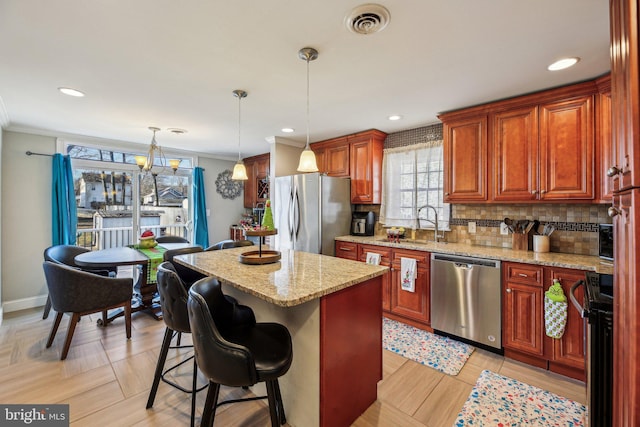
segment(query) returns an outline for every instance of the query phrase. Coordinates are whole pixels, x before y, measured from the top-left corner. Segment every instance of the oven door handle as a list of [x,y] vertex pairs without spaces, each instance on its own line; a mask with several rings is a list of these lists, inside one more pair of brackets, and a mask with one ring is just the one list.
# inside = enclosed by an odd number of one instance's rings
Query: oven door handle
[[575,295],[576,289],[581,286],[585,286],[586,285],[584,280],[579,280],[571,286],[569,294],[571,300],[573,304],[576,308],[580,314],[582,318],[586,318],[589,314],[589,310],[582,304],[579,303]]

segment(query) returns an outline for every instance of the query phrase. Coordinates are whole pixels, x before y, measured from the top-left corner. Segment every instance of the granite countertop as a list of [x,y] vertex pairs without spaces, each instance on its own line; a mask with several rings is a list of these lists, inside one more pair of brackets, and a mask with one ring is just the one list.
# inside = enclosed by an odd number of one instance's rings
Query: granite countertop
[[477,257],[506,261],[584,270],[607,274],[613,274],[613,263],[594,256],[572,254],[552,252],[544,253],[538,253],[530,251],[513,250],[509,248],[505,248],[454,243],[403,240],[399,243],[388,242],[384,237],[378,236],[365,237],[364,236],[338,236],[336,240],[340,241],[407,249],[438,253]]
[[174,258],[177,262],[209,276],[213,276],[224,282],[242,291],[279,306],[288,307],[299,305],[384,274],[388,271],[388,267],[369,265],[365,263],[327,256],[290,250],[282,251],[281,260],[275,263],[259,265],[247,265],[239,262],[239,255],[248,251],[247,247],[213,251],[208,251],[179,256]]

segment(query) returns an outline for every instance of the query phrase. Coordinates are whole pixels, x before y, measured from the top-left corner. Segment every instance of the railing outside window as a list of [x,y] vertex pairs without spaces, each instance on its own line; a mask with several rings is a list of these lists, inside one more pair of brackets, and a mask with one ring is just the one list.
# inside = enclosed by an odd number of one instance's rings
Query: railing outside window
[[[86,228],[77,230],[77,245],[92,250],[109,249],[109,248],[126,246],[138,243],[138,236],[133,236],[133,227],[114,227],[112,228]],[[188,227],[184,224],[174,224],[170,225],[155,225],[145,226],[144,229],[149,229],[158,237],[168,235],[173,235],[183,237],[190,241]]]

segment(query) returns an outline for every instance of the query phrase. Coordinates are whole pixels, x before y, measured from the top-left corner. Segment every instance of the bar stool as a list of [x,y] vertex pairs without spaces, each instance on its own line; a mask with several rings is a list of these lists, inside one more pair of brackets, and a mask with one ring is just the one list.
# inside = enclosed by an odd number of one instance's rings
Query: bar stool
[[293,357],[291,335],[285,326],[275,323],[256,323],[254,316],[252,322],[232,305],[227,300],[222,292],[220,283],[212,278],[206,278],[197,282],[190,288],[187,306],[196,358],[201,371],[210,381],[201,423],[202,426],[213,426],[219,394],[220,385],[242,387],[251,386],[261,382],[266,383],[271,425],[275,427],[286,423],[286,419],[278,379],[289,370]]

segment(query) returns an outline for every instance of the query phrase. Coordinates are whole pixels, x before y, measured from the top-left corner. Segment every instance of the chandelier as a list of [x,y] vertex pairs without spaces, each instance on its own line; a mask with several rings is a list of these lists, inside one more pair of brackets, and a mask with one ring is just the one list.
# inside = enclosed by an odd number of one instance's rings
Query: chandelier
[[[161,147],[157,143],[155,136],[157,132],[161,130],[159,127],[149,127],[147,128],[153,132],[153,137],[146,156],[142,155],[135,155],[135,161],[141,172],[150,173],[153,175],[161,174],[166,168],[168,164],[175,174],[181,161],[178,159],[171,159],[167,161],[166,157]],[[158,159],[161,167],[159,172],[153,169],[156,159]]]

